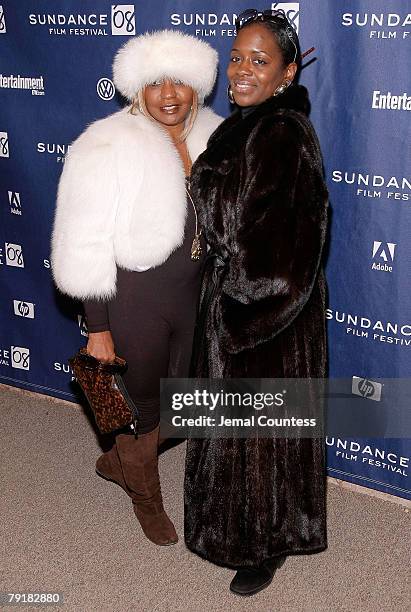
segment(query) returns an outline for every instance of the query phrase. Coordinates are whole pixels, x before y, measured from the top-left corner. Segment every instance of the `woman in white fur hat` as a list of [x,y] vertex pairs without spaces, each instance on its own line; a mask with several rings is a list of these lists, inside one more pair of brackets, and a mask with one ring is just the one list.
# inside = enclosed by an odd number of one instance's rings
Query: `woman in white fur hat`
[[117,353],[128,361],[128,370],[124,377],[127,389],[140,411],[138,439],[128,432],[118,434],[113,448],[98,459],[96,467],[100,475],[119,484],[132,499],[135,513],[146,536],[157,545],[174,544],[178,539],[173,525],[163,508],[159,479],[157,453],[159,426],[159,378],[168,376],[185,377],[188,371],[204,247],[195,209],[186,181],[194,161],[205,148],[208,138],[222,119],[202,104],[212,89],[216,78],[217,54],[207,43],[177,31],[161,31],[132,38],[118,52],[114,60],[113,70],[115,87],[131,102],[130,106],[90,125],[73,144],[60,180],[52,242],[52,266],[55,283],[62,292],[83,301],[89,328],[88,352],[102,362],[111,362]]

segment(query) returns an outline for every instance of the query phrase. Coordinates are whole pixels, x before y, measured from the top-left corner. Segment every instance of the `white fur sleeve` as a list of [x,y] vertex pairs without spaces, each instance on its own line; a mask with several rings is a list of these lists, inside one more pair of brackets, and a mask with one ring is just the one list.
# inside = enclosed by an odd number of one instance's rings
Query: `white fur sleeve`
[[113,239],[115,220],[119,195],[116,162],[111,145],[107,143],[94,143],[89,147],[83,135],[73,146],[66,161],[59,185],[52,240],[51,259],[53,277],[57,286],[62,292],[79,299],[92,298],[110,298],[116,293],[116,265],[114,255]]

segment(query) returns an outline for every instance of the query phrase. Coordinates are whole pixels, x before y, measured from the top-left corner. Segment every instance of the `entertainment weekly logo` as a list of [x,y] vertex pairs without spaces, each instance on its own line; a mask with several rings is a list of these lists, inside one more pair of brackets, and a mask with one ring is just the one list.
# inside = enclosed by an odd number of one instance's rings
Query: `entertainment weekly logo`
[[334,325],[341,327],[346,335],[353,336],[362,341],[383,343],[409,349],[411,346],[411,323],[400,323],[396,321],[388,321],[375,319],[370,316],[361,315],[328,308],[326,311],[326,319],[333,322]]
[[339,185],[341,188],[346,187],[353,191],[355,196],[364,200],[372,199],[381,200],[388,200],[393,203],[397,201],[402,202],[411,202],[411,176],[406,177],[376,174],[372,174],[366,171],[350,171],[339,169],[332,170],[331,180],[335,185]]
[[47,29],[48,34],[52,36],[132,36],[136,34],[135,15],[135,6],[132,4],[116,4],[111,6],[111,13],[69,13],[65,12],[57,13],[33,13],[28,15],[28,19],[29,25]]
[[411,40],[411,13],[382,13],[360,12],[352,13],[348,12],[341,15],[341,23],[343,27],[363,29],[370,39],[393,40]]
[[378,90],[374,90],[372,96],[372,103],[371,105],[372,109],[384,110],[407,111],[411,111],[411,97],[405,92],[400,95],[394,95],[389,91],[385,93]]
[[[231,13],[221,12],[217,13],[199,12],[186,12],[184,13],[174,13],[170,14],[170,25],[174,27],[181,27],[190,28],[189,33],[203,38],[214,37],[236,37],[235,21],[239,13]],[[299,33],[299,21],[300,13],[299,2],[272,2],[270,8],[273,10],[283,9],[293,28]]]
[[6,76],[0,73],[0,88],[5,89],[10,89],[31,90],[32,95],[45,95],[44,82],[44,76],[36,77],[26,77],[19,75],[10,75]]

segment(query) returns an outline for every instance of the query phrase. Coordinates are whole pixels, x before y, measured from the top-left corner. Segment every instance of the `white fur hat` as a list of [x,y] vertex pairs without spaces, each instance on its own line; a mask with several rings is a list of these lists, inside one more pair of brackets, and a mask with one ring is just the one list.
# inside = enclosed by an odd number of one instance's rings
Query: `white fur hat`
[[164,30],[155,32],[143,34],[126,42],[118,51],[113,61],[113,75],[114,83],[119,92],[131,101],[137,92],[146,85],[160,78],[172,78],[183,82],[197,91],[200,103],[211,92],[216,78],[218,54],[209,44],[195,37],[176,30]]

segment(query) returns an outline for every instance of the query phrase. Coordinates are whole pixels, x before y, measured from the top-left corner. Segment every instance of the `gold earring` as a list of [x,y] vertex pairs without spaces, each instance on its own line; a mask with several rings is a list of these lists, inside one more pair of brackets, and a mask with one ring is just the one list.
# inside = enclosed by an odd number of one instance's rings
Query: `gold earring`
[[227,90],[227,95],[230,103],[233,104],[235,104],[235,100],[232,92],[231,87],[229,84]]

